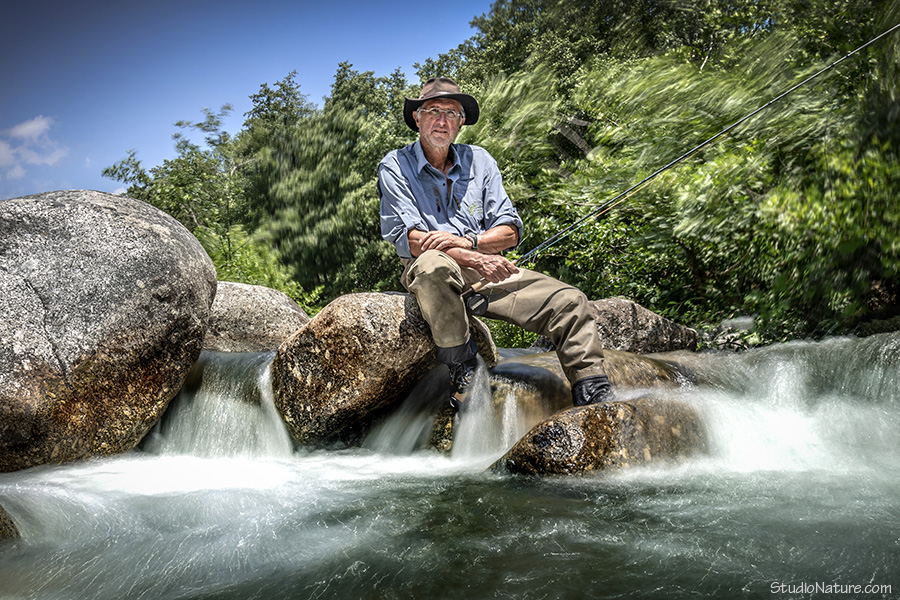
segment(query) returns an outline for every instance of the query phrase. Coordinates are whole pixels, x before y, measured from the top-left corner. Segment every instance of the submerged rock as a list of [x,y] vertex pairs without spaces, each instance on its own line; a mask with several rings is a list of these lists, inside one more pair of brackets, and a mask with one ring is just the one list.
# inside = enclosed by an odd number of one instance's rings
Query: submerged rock
[[537,425],[494,464],[492,469],[517,474],[540,475],[581,474],[614,468],[620,468],[685,457],[705,450],[707,445],[705,432],[698,414],[692,407],[682,401],[657,397],[643,397],[627,401],[617,401],[571,409],[553,416]]
[[555,353],[546,353],[518,356],[504,359],[490,371],[490,379],[493,403],[497,405],[512,401],[516,403],[517,411],[532,423],[538,422],[547,416],[572,407],[571,391]]
[[180,223],[156,208],[133,199],[89,191],[64,191],[0,201],[0,314],[4,315],[0,323],[0,471],[11,471],[45,463],[60,463],[94,455],[118,453],[133,448],[156,422],[178,390],[199,354],[216,286],[215,267],[198,241]]
[[19,538],[20,536],[18,529],[12,519],[4,509],[0,505],[0,540],[7,539]]
[[267,287],[230,282],[220,281],[217,288],[215,300],[212,306],[208,329],[203,344],[204,350],[220,352],[258,352],[273,351],[311,319],[298,304],[284,293]]
[[431,429],[428,442],[429,447],[442,453],[449,455],[452,449],[456,424],[458,423],[457,412],[447,401],[436,411],[434,422]]
[[[272,379],[275,404],[295,439],[303,444],[327,443],[336,440],[351,441],[383,410],[401,401],[405,392],[433,365],[435,348],[426,323],[413,296],[406,294],[365,293],[342,296],[333,301],[279,348],[272,365]],[[489,335],[483,330],[479,335]]]

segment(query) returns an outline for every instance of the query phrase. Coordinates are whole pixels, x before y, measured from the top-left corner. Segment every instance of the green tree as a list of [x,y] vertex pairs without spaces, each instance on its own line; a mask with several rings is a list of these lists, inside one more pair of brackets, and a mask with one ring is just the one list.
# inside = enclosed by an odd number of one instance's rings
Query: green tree
[[267,83],[261,85],[258,92],[250,96],[252,108],[244,115],[245,119],[242,130],[235,136],[235,152],[244,159],[246,164],[247,192],[254,210],[250,214],[248,224],[255,229],[273,212],[277,200],[271,196],[271,185],[275,174],[273,170],[277,157],[273,157],[273,148],[285,145],[287,136],[306,119],[314,117],[318,112],[316,108],[301,91],[300,84],[296,82],[297,72],[293,71],[272,86]]
[[[125,159],[103,170],[103,176],[128,184],[127,195],[148,202],[173,216],[194,233],[214,261],[219,279],[266,286],[283,291],[309,309],[316,296],[307,293],[288,276],[289,271],[281,264],[280,257],[269,241],[259,234],[247,234],[246,229],[253,216],[253,204],[247,192],[249,185],[246,172],[259,160],[253,156],[242,156],[234,139],[222,129],[222,120],[232,109],[227,104],[217,113],[204,109],[205,119],[198,122],[180,121],[175,124],[180,130],[174,134],[176,157],[146,171],[132,149]],[[186,134],[189,129],[204,133],[205,148],[191,141]]]
[[[659,179],[612,212],[607,219],[587,225],[541,263],[597,296],[624,294],[680,321],[700,322],[740,313],[758,313],[772,337],[844,331],[879,307],[896,305],[896,258],[891,241],[896,218],[880,190],[890,190],[896,179],[897,152],[892,142],[872,143],[870,122],[891,119],[890,103],[871,104],[864,95],[850,93],[846,79],[837,73],[799,91]],[[733,41],[731,50],[706,64],[682,61],[679,54],[622,61],[605,58],[584,74],[571,100],[592,123],[588,137],[594,151],[572,167],[573,175],[548,195],[571,206],[600,204],[820,67],[822,63],[791,68],[811,56],[807,42],[789,32]],[[892,53],[896,50],[886,44],[879,52]],[[849,65],[848,73],[858,73],[858,65]],[[873,116],[872,105],[883,107]]]
[[[866,318],[900,310],[896,211],[890,195],[898,184],[900,35],[894,34],[692,156],[598,219],[589,222],[537,258],[535,267],[581,287],[591,297],[625,295],[677,321],[695,325],[743,313],[758,313],[769,338],[847,331]],[[557,0],[496,0],[488,13],[474,18],[475,36],[416,67],[420,78],[448,74],[482,102],[481,122],[464,128],[459,141],[482,145],[498,159],[507,189],[526,221],[526,237],[517,251],[524,252],[806,76],[900,20],[900,0],[639,0],[632,2]],[[241,131],[231,137],[220,130],[223,113],[205,112],[204,121],[179,123],[175,158],[146,171],[133,151],[105,174],[129,185],[129,194],[161,206],[198,234],[224,273],[293,290],[294,297],[324,301],[350,291],[399,289],[399,266],[392,248],[380,239],[375,167],[383,155],[416,139],[402,121],[403,99],[416,93],[398,69],[386,76],[357,71],[347,62],[338,65],[331,93],[320,110],[302,95],[295,71],[274,85],[262,84]],[[204,145],[190,142],[186,131],[205,134]]]
[[[128,184],[127,195],[144,200],[170,214],[192,231],[199,227],[215,228],[224,231],[241,222],[248,210],[243,169],[247,162],[244,158],[237,156],[230,136],[221,129],[222,119],[232,111],[231,105],[226,105],[217,113],[204,109],[205,120],[197,122],[180,121],[175,124],[180,130],[174,134],[176,157],[146,171],[132,149],[125,159],[103,170],[103,176]],[[191,141],[184,131],[193,129],[205,133],[205,148]]]
[[377,78],[370,72],[359,73],[343,62],[337,71],[331,95],[322,110],[304,117],[294,125],[282,128],[260,152],[260,171],[265,173],[266,194],[262,201],[267,217],[263,227],[294,271],[297,281],[307,289],[322,287],[325,300],[346,292],[370,289],[392,289],[398,286],[395,261],[384,261],[388,254],[379,229],[379,201],[376,189],[376,166],[382,155],[409,138],[409,133],[399,128],[394,111],[399,111],[406,88],[405,78],[397,71],[389,77]]

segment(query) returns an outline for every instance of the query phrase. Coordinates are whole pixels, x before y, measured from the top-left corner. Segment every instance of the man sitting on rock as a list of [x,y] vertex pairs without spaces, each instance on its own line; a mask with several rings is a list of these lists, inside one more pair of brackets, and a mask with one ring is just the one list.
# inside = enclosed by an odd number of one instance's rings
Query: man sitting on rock
[[449,78],[431,78],[423,85],[418,99],[406,98],[403,117],[410,128],[420,133],[419,141],[389,153],[378,166],[382,236],[394,245],[404,266],[402,283],[416,298],[437,346],[437,361],[448,364],[453,392],[450,403],[459,410],[477,364],[477,346],[470,336],[467,309],[461,294],[474,283],[487,280],[482,292],[490,299],[485,317],[503,320],[549,338],[554,343],[566,376],[572,385],[573,402],[577,407],[613,399],[603,362],[604,354],[586,296],[575,288],[540,273],[517,267],[500,253],[516,246],[522,238],[522,221],[504,189],[496,161],[479,146],[453,143],[462,126],[477,123],[480,108],[474,97],[461,93],[457,84]]

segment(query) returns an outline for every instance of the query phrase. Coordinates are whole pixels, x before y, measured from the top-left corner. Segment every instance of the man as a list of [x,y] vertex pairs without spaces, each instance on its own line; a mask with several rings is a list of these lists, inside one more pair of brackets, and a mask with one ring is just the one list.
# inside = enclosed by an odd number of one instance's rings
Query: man
[[449,78],[431,78],[423,85],[418,99],[406,98],[403,117],[410,128],[420,133],[419,141],[389,153],[378,166],[382,237],[394,244],[404,266],[402,283],[416,297],[437,347],[437,361],[448,364],[453,392],[450,405],[459,410],[477,363],[477,347],[470,337],[467,309],[461,293],[479,280],[488,282],[481,291],[490,298],[485,316],[506,321],[551,338],[572,388],[573,402],[577,407],[612,399],[611,387],[603,366],[603,348],[586,297],[579,290],[537,272],[519,268],[500,254],[516,246],[522,238],[522,222],[504,189],[496,161],[481,147],[453,143],[462,126],[477,123],[480,108],[474,97],[461,93],[457,84]]

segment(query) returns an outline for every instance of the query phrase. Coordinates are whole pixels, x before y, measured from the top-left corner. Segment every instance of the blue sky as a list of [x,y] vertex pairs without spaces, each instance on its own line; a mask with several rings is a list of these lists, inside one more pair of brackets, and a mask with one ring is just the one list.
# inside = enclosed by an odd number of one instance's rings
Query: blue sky
[[303,1],[259,0],[251,2],[192,0],[160,0],[133,2],[126,0],[2,0],[0,16],[0,199],[60,189],[93,189],[115,193],[122,185],[99,175],[104,167],[115,164],[132,148],[147,169],[174,155],[174,122],[181,120],[202,121],[204,107],[217,111],[226,102],[235,107],[224,128],[231,133],[238,132],[253,95],[263,83],[273,84],[295,69],[302,92],[318,105],[329,91],[339,61],[350,61],[354,69],[386,76],[399,66],[412,82],[415,77],[414,64],[452,49],[475,33],[469,21],[489,11],[491,0],[361,2],[348,0]]

